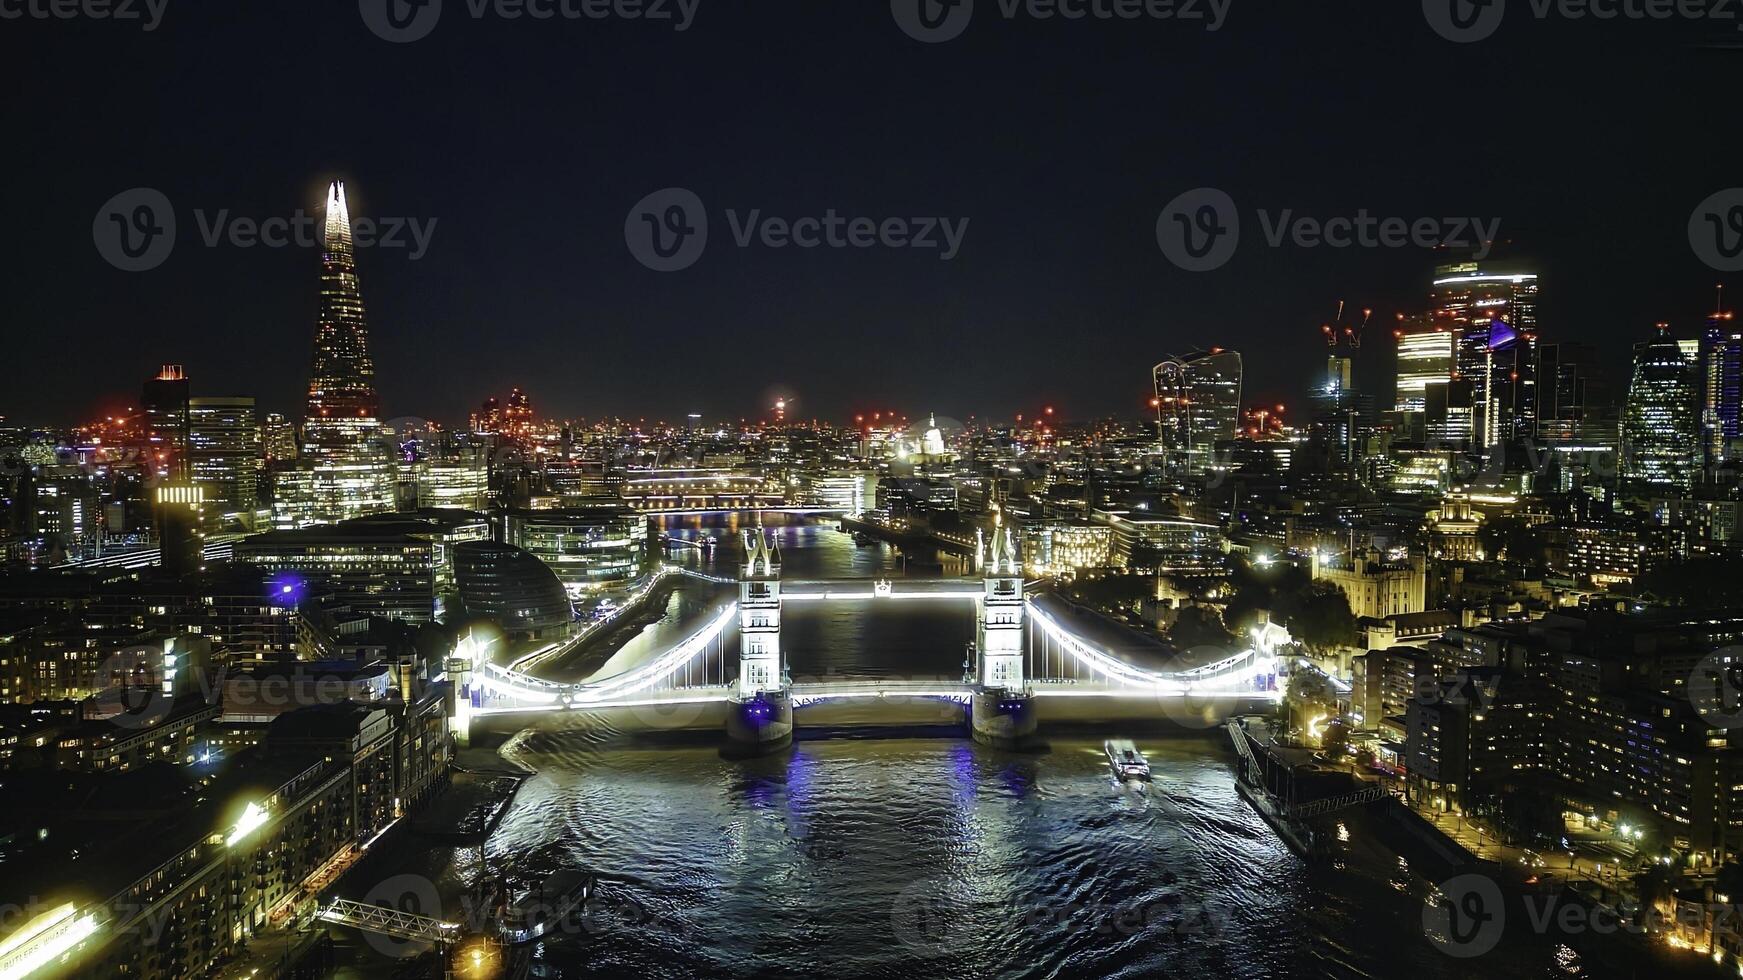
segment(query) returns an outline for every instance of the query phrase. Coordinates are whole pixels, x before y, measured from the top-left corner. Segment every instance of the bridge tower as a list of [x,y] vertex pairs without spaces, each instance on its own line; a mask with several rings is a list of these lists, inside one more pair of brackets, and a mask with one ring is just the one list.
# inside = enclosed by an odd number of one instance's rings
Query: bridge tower
[[991,542],[982,541],[977,551],[977,564],[982,572],[983,592],[977,609],[976,664],[975,690],[971,700],[971,724],[975,740],[1003,748],[1018,748],[1033,738],[1036,730],[1033,702],[1024,673],[1024,619],[1023,576],[1011,530],[1003,526],[1002,514],[995,510]]
[[737,748],[755,754],[777,750],[790,744],[792,735],[792,711],[784,660],[781,649],[781,557],[778,544],[763,528],[759,517],[756,529],[744,532],[746,562],[741,568],[739,584],[740,636],[739,676],[727,722],[727,733]]

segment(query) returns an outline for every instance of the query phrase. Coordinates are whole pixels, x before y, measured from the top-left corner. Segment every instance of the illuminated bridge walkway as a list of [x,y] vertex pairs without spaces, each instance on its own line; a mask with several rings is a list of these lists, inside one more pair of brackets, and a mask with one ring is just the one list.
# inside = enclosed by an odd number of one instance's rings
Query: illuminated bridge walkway
[[318,911],[315,918],[325,922],[352,927],[406,941],[437,943],[453,942],[462,936],[460,924],[408,913],[392,908],[339,899]]
[[[739,623],[739,603],[729,600],[690,636],[633,669],[580,682],[555,682],[491,662],[478,651],[472,651],[468,703],[471,716],[584,711],[618,708],[656,708],[726,702],[733,699],[737,686],[728,673],[723,640]],[[1276,701],[1280,695],[1275,654],[1250,648],[1212,663],[1181,670],[1156,670],[1134,665],[1077,634],[1034,597],[1024,599],[1027,624],[1025,683],[1027,693],[1043,698],[1228,699]],[[971,604],[983,596],[978,580],[907,580],[876,584],[861,580],[786,580],[781,601],[883,603],[958,601]],[[968,703],[976,687],[967,679],[782,679],[795,710],[828,701],[907,698]]]

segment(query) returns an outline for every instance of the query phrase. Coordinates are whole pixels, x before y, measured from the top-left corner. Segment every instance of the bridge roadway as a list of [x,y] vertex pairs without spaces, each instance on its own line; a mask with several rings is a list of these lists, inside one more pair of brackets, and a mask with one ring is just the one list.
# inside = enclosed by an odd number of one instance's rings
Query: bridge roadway
[[[656,706],[728,699],[730,687],[673,688],[665,683],[736,620],[737,602],[728,602],[709,623],[661,655],[636,668],[604,679],[568,684],[545,680],[485,661],[476,666],[475,679],[505,703],[480,705],[472,710],[473,715]],[[1038,696],[1105,697],[1127,696],[1140,698],[1274,694],[1255,685],[1274,670],[1274,661],[1252,649],[1184,671],[1158,672],[1133,665],[1080,639],[1030,599],[1026,603],[1029,622],[1044,633],[1079,665],[1097,677],[1092,681],[1032,680],[1030,685]],[[969,684],[923,680],[871,680],[793,684],[792,696],[817,700],[863,697],[935,697],[956,701],[967,696]]]
[[[1230,715],[1256,710],[1278,699],[1274,657],[1251,649],[1186,670],[1158,671],[1139,666],[1079,636],[1032,597],[1025,602],[1028,622],[1081,676],[1076,680],[1034,678],[1027,684],[1036,701],[1038,718],[1081,721],[1171,718],[1200,728]],[[631,670],[579,683],[553,682],[481,659],[475,661],[474,680],[487,694],[469,713],[480,720],[497,718],[489,727],[537,722],[537,727],[566,726],[556,717],[570,716],[573,724],[586,724],[589,715],[614,728],[630,725],[663,729],[714,728],[721,724],[734,691],[733,685],[678,686],[673,679],[737,621],[737,602],[727,602],[706,624],[667,651]],[[817,718],[849,712],[816,710],[819,705],[908,709],[889,712],[888,724],[957,723],[974,687],[958,678],[800,679],[788,688],[795,710]],[[783,598],[799,601],[899,601],[905,599],[974,599],[980,595],[980,583],[971,580],[897,581],[887,589],[861,580],[794,580],[783,587]]]
[[[795,719],[803,728],[831,728],[958,726],[965,724],[972,686],[959,680],[903,679],[797,681],[789,688]],[[1233,716],[1267,711],[1276,701],[1273,691],[1148,696],[1115,684],[1065,681],[1032,683],[1036,716],[1041,724],[1113,724],[1211,731]],[[505,705],[474,710],[473,728],[510,734],[524,729],[553,730],[594,729],[610,732],[717,732],[726,721],[735,689],[731,684],[667,690],[644,697],[576,706],[568,711]]]

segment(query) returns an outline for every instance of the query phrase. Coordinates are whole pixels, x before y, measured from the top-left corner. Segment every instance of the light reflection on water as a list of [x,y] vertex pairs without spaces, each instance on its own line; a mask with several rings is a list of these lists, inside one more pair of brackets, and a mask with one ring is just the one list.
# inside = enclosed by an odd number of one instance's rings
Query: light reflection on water
[[[1204,735],[1141,740],[1157,776],[1149,786],[1119,785],[1109,776],[1098,738],[1052,738],[1050,752],[1028,757],[995,752],[958,738],[801,741],[785,755],[741,763],[721,759],[713,742],[649,745],[576,733],[522,739],[510,754],[537,772],[485,848],[407,853],[403,864],[433,877],[451,902],[482,874],[584,868],[601,875],[599,897],[581,932],[548,939],[538,961],[551,976],[598,976],[985,977],[1548,977],[1625,975],[1641,965],[1599,948],[1512,937],[1481,961],[1452,960],[1424,940],[1421,910],[1429,889],[1360,812],[1340,816],[1335,859],[1313,867],[1293,856],[1235,791],[1223,744]],[[794,671],[933,672],[943,677],[959,669],[966,613],[867,621],[809,610],[789,617]],[[868,577],[895,571],[899,561],[889,547],[861,548],[831,528],[782,530],[789,577]],[[676,614],[641,639],[652,644],[690,628]],[[729,532],[688,518],[679,533]],[[717,566],[730,569],[735,553],[723,547]]]

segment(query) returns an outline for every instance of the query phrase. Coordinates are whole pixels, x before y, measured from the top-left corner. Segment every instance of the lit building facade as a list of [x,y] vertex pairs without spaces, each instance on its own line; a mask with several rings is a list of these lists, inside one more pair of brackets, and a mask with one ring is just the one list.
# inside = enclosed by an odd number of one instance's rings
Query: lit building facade
[[1448,495],[1438,509],[1429,511],[1426,517],[1426,530],[1435,558],[1446,561],[1463,562],[1481,561],[1484,557],[1479,534],[1486,517],[1474,509],[1468,497],[1461,495]]
[[1214,468],[1217,443],[1235,440],[1239,428],[1243,361],[1237,351],[1214,348],[1210,351],[1170,357],[1153,367],[1154,395],[1163,448],[1191,473],[1204,473]]
[[1743,335],[1733,325],[1733,314],[1720,308],[1708,317],[1701,339],[1700,364],[1702,395],[1701,417],[1704,455],[1708,463],[1715,463],[1727,457],[1730,444],[1740,436],[1739,423],[1743,410]]
[[553,570],[572,596],[625,583],[638,574],[648,556],[648,518],[626,507],[590,508],[510,511],[506,516],[505,541],[531,553]]
[[201,397],[190,399],[188,405],[188,477],[205,491],[204,516],[209,528],[230,527],[252,529],[259,500],[258,485],[262,459],[261,438],[256,419],[254,399],[245,397],[228,398]]
[[298,455],[295,427],[280,413],[273,412],[265,415],[261,427],[263,456],[268,464],[292,460]]
[[397,487],[394,452],[377,443],[379,407],[365,311],[359,287],[348,208],[342,182],[329,185],[324,226],[319,310],[303,430],[303,457],[276,474],[273,524],[280,528],[295,528],[391,510],[396,506]]
[[1031,576],[1044,576],[1074,572],[1079,569],[1109,567],[1112,563],[1114,529],[1106,524],[1087,521],[1058,520],[1024,521],[1021,527],[1021,551],[1025,572]]
[[797,477],[802,504],[823,508],[844,510],[852,516],[876,509],[878,476],[872,471],[842,472],[802,474]]
[[319,313],[312,360],[303,437],[312,451],[353,448],[373,434],[378,423],[379,408],[364,305],[361,297],[348,210],[343,183],[335,182],[328,189],[324,226]]
[[785,505],[785,496],[780,486],[771,486],[761,474],[726,468],[651,468],[628,471],[619,487],[620,496],[632,507],[646,511],[699,510],[731,509]]
[[455,457],[420,460],[411,467],[412,477],[415,481],[417,506],[421,508],[454,508],[477,510],[485,506],[489,474],[488,463],[484,454],[480,452]]
[[267,574],[284,574],[329,591],[360,612],[413,623],[429,622],[435,614],[437,593],[436,544],[424,537],[366,527],[322,527],[257,534],[235,543],[235,561],[256,566]]
[[282,530],[332,523],[394,510],[397,502],[397,466],[392,455],[357,452],[349,455],[335,452],[318,456],[305,456],[273,471],[273,526]]
[[187,444],[189,419],[190,383],[181,365],[165,364],[156,377],[144,382],[141,398],[147,454],[150,459],[150,475],[157,477],[176,475],[182,465]]
[[1426,609],[1426,566],[1422,556],[1414,556],[1402,563],[1384,562],[1377,551],[1371,550],[1335,564],[1323,559],[1318,551],[1313,552],[1312,579],[1337,585],[1346,595],[1353,615],[1358,618],[1382,618],[1393,615],[1421,612]]
[[1633,370],[1623,420],[1623,478],[1640,484],[1689,489],[1701,464],[1702,452],[1697,372],[1679,346],[1662,327],[1655,339],[1636,345]]
[[1450,329],[1423,318],[1403,320],[1397,333],[1397,360],[1395,411],[1422,412],[1426,410],[1426,388],[1428,384],[1450,382],[1453,368],[1454,338]]
[[1476,448],[1485,449],[1505,442],[1535,436],[1536,402],[1538,275],[1531,273],[1485,268],[1474,262],[1437,267],[1431,298],[1431,326],[1449,331],[1454,336],[1453,377],[1470,382],[1473,413],[1469,437]]
[[1641,574],[1646,547],[1636,529],[1586,525],[1577,525],[1567,529],[1567,538],[1560,570],[1572,577],[1590,581],[1600,586],[1630,583]]
[[1117,566],[1159,572],[1184,572],[1209,571],[1220,567],[1227,553],[1227,541],[1218,525],[1183,518],[1151,516],[1141,511],[1096,511],[1093,519],[1106,523],[1111,529],[1111,563]]

